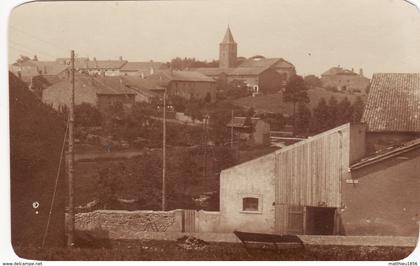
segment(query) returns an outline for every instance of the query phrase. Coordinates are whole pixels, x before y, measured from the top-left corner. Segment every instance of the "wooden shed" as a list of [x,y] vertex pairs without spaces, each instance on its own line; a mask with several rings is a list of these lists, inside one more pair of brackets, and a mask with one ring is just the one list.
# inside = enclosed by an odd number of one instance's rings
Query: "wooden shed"
[[341,207],[341,183],[347,176],[350,163],[364,155],[364,126],[346,124],[317,135],[308,139],[282,149],[275,153],[275,232],[279,233],[310,234],[332,234],[338,232],[337,224],[336,209]]
[[[270,154],[223,171],[221,175],[221,183],[220,202],[223,225],[226,231],[234,229],[249,230],[281,234],[337,234],[339,230],[339,210],[342,206],[342,183],[348,179],[350,165],[365,155],[365,126],[360,124],[345,124],[274,152]],[[253,203],[253,211],[249,211],[245,205],[252,197]],[[251,219],[253,224],[248,224]]]

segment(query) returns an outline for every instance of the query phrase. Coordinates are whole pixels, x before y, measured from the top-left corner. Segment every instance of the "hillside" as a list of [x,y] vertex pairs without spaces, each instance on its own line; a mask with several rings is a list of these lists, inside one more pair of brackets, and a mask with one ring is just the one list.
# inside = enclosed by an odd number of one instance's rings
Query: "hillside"
[[[293,114],[293,103],[284,103],[282,97],[282,93],[271,94],[261,95],[254,97],[251,96],[237,99],[233,101],[233,104],[237,105],[242,107],[249,108],[253,107],[255,111],[259,112],[280,113],[291,115]],[[310,99],[309,107],[311,110],[317,106],[321,98],[324,98],[327,102],[332,95],[339,101],[345,97],[347,97],[349,101],[353,103],[356,99],[358,95],[353,95],[335,92],[328,91],[323,88],[316,88],[308,90],[308,95]],[[364,100],[363,96],[361,100]]]
[[[12,242],[13,246],[31,245],[41,246],[42,239],[46,224],[54,187],[60,152],[64,134],[64,121],[58,114],[35,97],[17,77],[9,72],[10,132],[11,168],[11,196]],[[64,209],[65,181],[62,174],[60,179],[47,242],[48,246],[59,246],[64,244]],[[32,205],[35,201],[39,202],[38,215]]]

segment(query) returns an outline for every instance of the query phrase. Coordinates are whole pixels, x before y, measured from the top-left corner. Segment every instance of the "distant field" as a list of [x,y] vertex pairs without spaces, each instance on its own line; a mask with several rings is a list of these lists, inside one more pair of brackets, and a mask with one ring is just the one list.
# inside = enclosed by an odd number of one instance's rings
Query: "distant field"
[[265,249],[258,249],[247,252],[245,248],[240,244],[216,243],[210,243],[201,250],[186,250],[176,244],[178,243],[171,241],[113,241],[109,244],[109,248],[75,248],[71,249],[61,248],[56,248],[44,249],[33,247],[19,247],[15,248],[15,252],[20,256],[25,258],[41,260],[116,260],[225,260],[247,260],[251,261],[262,260],[284,260],[288,261],[299,260],[374,260],[394,261],[402,259],[406,257],[412,252],[413,248],[391,247],[326,246],[308,246],[303,250],[293,249],[276,251]]
[[[261,95],[254,97],[251,96],[238,99],[233,101],[233,104],[237,105],[242,107],[249,108],[253,107],[255,111],[265,112],[280,113],[292,115],[293,113],[293,104],[283,102],[282,93],[276,93],[274,94]],[[328,91],[322,88],[316,88],[308,90],[308,94],[310,99],[309,107],[311,110],[317,106],[321,98],[324,98],[327,102],[332,95],[339,101],[346,97],[347,97],[350,102],[354,102],[358,95],[353,95],[335,92]],[[364,98],[361,99],[364,100]]]

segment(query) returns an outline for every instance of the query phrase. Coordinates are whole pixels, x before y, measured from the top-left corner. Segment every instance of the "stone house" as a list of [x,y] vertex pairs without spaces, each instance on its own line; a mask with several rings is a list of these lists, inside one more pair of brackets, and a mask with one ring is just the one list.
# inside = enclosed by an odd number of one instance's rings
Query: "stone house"
[[121,75],[120,70],[128,61],[122,59],[122,57],[118,60],[97,60],[94,56],[93,60],[88,59],[86,60],[80,60],[75,62],[75,69],[82,73],[85,73],[90,75],[113,76],[117,76]]
[[250,118],[244,117],[234,117],[226,126],[232,129],[234,134],[234,141],[242,141],[250,145],[268,145],[270,142],[270,125],[262,119],[254,117]]
[[345,69],[339,66],[337,67],[333,67],[328,70],[321,75],[321,81],[323,87],[335,87],[340,91],[352,93],[356,93],[366,95],[368,94],[368,89],[370,84],[370,80],[363,75],[363,71],[361,68],[359,74],[356,73],[352,70]]
[[207,98],[210,102],[214,102],[216,99],[216,83],[214,79],[198,72],[192,71],[180,71],[164,70],[148,77],[147,80],[155,82],[157,85],[166,89],[169,96],[179,96],[183,98],[188,100],[193,98],[196,99],[206,100]]
[[156,62],[150,61],[148,62],[128,62],[121,67],[120,70],[120,74],[124,76],[134,76],[144,78],[148,76],[152,75],[161,69],[165,68],[164,64],[160,62]]
[[[136,96],[136,92],[128,87],[122,86],[119,81],[111,83],[104,81],[104,78],[100,78],[79,74],[75,76],[75,104],[78,105],[82,103],[86,103],[97,107],[100,111],[104,111],[111,103],[120,102],[126,107],[134,105],[134,100]],[[58,110],[65,106],[69,107],[71,96],[71,82],[69,79],[65,79],[50,86],[43,90],[41,98],[44,103],[53,107],[53,108]]]
[[96,92],[97,98],[97,107],[100,112],[104,113],[108,113],[111,107],[119,103],[122,107],[124,112],[130,112],[135,102],[136,93],[132,90],[124,88],[115,89],[110,87],[106,87]]
[[372,76],[372,83],[363,114],[361,120],[362,123],[366,123],[367,127],[367,133],[368,151],[373,151],[382,149],[382,148],[394,145],[398,145],[404,142],[420,137],[420,73],[407,74],[401,73],[379,73]]
[[[71,87],[72,85],[70,79],[64,79],[49,86],[43,90],[41,96],[42,102],[53,107],[53,108],[58,110],[66,106],[67,108],[70,104],[71,96]],[[100,84],[93,79],[95,78],[79,75],[75,76],[75,104],[78,105],[82,103],[87,103],[93,106],[96,106],[97,98],[96,93],[99,89]]]
[[22,62],[17,62],[10,65],[10,71],[13,73],[28,86],[29,90],[33,92],[39,97],[41,97],[42,90],[51,85],[57,82],[62,81],[68,78],[70,74],[70,72],[67,65],[63,65],[53,61],[26,60]]
[[219,68],[195,68],[194,70],[213,78],[218,81],[219,85],[223,87],[233,80],[242,80],[250,87],[253,92],[258,93],[272,93],[277,91],[284,87],[293,75],[296,75],[295,67],[289,62],[282,58],[266,58],[263,56],[254,56],[248,59],[244,58],[240,60],[237,55],[237,44],[234,40],[229,26],[222,41],[219,46]]

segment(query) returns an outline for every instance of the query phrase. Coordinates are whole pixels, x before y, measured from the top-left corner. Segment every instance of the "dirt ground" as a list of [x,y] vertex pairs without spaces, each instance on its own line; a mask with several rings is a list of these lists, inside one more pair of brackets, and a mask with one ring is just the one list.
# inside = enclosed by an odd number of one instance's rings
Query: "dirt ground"
[[15,252],[21,257],[43,261],[54,260],[155,260],[163,261],[166,260],[199,260],[203,261],[214,260],[238,260],[255,261],[262,260],[266,261],[297,260],[311,261],[326,260],[370,260],[393,261],[402,259],[406,257],[412,252],[413,248],[391,247],[366,247],[332,246],[306,246],[304,250],[296,249],[285,249],[277,251],[268,246],[264,248],[254,249],[247,251],[242,244],[216,243],[206,243],[205,246],[199,249],[186,249],[176,242],[170,241],[113,241],[109,243],[102,242],[95,248],[74,248],[70,249],[62,248],[56,248],[44,249],[33,247],[16,247]]

